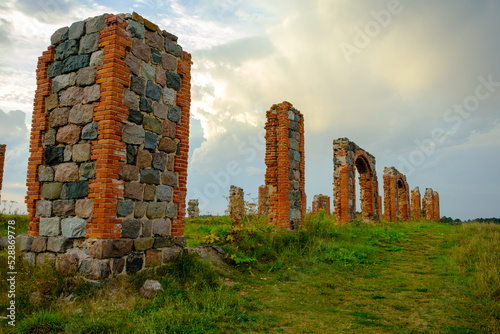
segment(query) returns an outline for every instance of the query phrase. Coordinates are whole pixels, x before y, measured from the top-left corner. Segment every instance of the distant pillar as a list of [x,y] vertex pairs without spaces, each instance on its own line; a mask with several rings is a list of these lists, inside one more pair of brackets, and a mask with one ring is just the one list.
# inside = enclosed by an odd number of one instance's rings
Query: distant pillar
[[420,220],[421,216],[421,197],[420,192],[418,187],[415,187],[411,192],[411,219],[415,221],[416,220]]
[[267,216],[268,214],[269,209],[269,205],[267,193],[267,189],[265,185],[261,185],[258,189],[258,214],[263,216]]
[[422,213],[425,219],[429,221],[433,221],[434,219],[434,193],[432,189],[433,188],[426,188],[426,190],[424,196],[422,200]]
[[189,218],[195,218],[199,217],[199,203],[198,199],[190,199],[188,202],[188,206],[187,210]]
[[439,196],[438,192],[434,191],[433,192],[433,220],[435,221],[439,221],[440,219],[440,209]]
[[231,219],[232,225],[240,225],[245,214],[245,210],[244,193],[242,188],[231,185],[230,189],[229,202],[229,214]]
[[325,195],[319,194],[320,195],[315,195],[312,202],[312,214],[316,213],[321,209],[322,209],[328,214],[330,214],[330,197]]
[[384,218],[388,221],[395,221],[399,219],[403,221],[409,221],[410,213],[410,204],[409,187],[405,176],[399,172],[396,168],[392,167],[386,168],[384,170],[383,180],[384,178]]
[[0,147],[0,201],[1,199],[1,193],[3,181],[4,166],[5,154],[6,150],[6,146],[5,144],[1,144]]

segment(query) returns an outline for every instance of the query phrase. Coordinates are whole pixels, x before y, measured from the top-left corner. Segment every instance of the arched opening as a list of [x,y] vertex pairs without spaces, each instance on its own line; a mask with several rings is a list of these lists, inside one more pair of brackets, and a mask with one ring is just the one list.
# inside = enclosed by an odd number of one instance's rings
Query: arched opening
[[409,201],[408,194],[407,184],[403,179],[399,178],[398,177],[397,185],[398,207],[398,213],[397,211],[398,218],[404,221],[408,221],[409,219],[409,206],[408,199]]
[[[369,221],[373,219],[374,214],[373,191],[373,172],[369,162],[364,155],[359,155],[354,162],[355,167],[354,170],[354,179],[353,177],[355,197],[354,212],[356,212],[357,203],[359,206],[359,210],[361,213],[361,220],[365,221]],[[359,177],[356,177],[356,170],[359,175]]]

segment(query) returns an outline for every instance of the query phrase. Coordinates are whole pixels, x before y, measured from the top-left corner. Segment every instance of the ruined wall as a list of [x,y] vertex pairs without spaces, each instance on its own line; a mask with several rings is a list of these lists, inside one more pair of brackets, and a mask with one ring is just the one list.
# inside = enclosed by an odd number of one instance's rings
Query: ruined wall
[[312,202],[312,214],[316,213],[321,209],[325,210],[326,214],[330,214],[330,197],[325,195],[319,194],[320,195],[315,195]]
[[421,204],[421,195],[418,187],[415,187],[411,192],[411,210],[410,208],[411,216],[411,220],[420,220],[421,216],[422,207]]
[[245,214],[245,209],[244,192],[242,188],[232,185],[231,184],[229,192],[229,202],[228,207],[229,215],[231,219],[232,225],[240,225]]
[[438,193],[434,191],[430,188],[426,188],[424,196],[422,199],[422,215],[426,220],[433,221],[437,221],[440,219],[439,204],[439,197]]
[[402,220],[403,221],[409,221],[410,215],[410,202],[409,187],[405,176],[399,172],[395,167],[385,167],[383,176],[384,184],[384,216],[385,220],[390,221]]
[[194,218],[199,217],[199,211],[200,213],[199,207],[199,203],[198,199],[190,199],[188,202],[187,212],[189,218]]
[[267,216],[268,214],[269,206],[267,194],[267,189],[265,185],[261,185],[258,189],[258,214],[263,216]]
[[268,215],[270,223],[288,229],[295,229],[303,219],[306,211],[305,184],[304,127],[303,115],[287,101],[273,105],[266,114],[267,120],[265,127],[266,131],[266,151],[265,162],[267,167],[265,177],[268,199]]
[[3,181],[4,165],[5,158],[6,146],[5,144],[1,144],[0,147],[0,201],[1,199],[1,193]]
[[356,173],[356,169],[358,171],[360,188],[362,219],[365,221],[378,221],[380,210],[379,206],[378,183],[375,167],[375,157],[362,149],[353,142],[344,137],[333,141],[334,185],[333,197],[334,205],[334,212],[338,222],[349,222],[354,220],[356,210],[355,205],[356,201],[355,197]]
[[439,196],[438,192],[434,191],[433,192],[433,220],[435,221],[439,221],[440,219],[440,211]]
[[29,231],[33,246],[25,256],[33,262],[38,259],[68,259],[67,249],[87,249],[90,256],[77,256],[76,265],[87,277],[101,278],[111,273],[134,272],[170,257],[165,247],[183,244],[188,151],[189,147],[190,82],[191,56],[177,44],[177,37],[159,29],[156,25],[134,13],[115,15],[107,14],[74,23],[55,32],[51,38],[51,45],[38,60],[36,89],[30,143],[26,200],[30,220]]

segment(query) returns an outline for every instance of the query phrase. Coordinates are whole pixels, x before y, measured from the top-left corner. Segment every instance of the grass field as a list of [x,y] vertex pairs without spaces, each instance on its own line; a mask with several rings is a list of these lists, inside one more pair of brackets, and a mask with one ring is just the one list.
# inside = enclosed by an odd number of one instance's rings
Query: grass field
[[[264,218],[252,218],[241,228],[232,228],[227,217],[188,219],[185,232],[189,247],[210,242],[224,248],[227,253],[224,265],[215,267],[189,254],[184,254],[172,263],[147,273],[113,279],[102,289],[91,287],[80,279],[62,277],[51,267],[31,268],[18,263],[17,290],[17,324],[14,330],[2,322],[2,330],[15,333],[307,333],[500,333],[500,225],[480,224],[451,225],[433,222],[411,222],[367,224],[359,222],[337,226],[329,215],[319,214],[308,218],[298,231],[277,231],[266,224]],[[159,279],[164,289],[153,299],[143,299],[137,295],[139,288],[147,278]],[[1,291],[7,291],[5,264],[0,266]],[[0,310],[7,307],[8,297],[3,293],[0,297]],[[0,256],[1,263],[7,263],[5,249]]]

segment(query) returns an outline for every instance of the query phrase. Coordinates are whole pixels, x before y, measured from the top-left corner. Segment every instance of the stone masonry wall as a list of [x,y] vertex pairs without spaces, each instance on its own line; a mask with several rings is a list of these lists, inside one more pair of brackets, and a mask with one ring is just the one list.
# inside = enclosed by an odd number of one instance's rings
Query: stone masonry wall
[[198,199],[190,199],[188,202],[187,213],[188,211],[188,217],[190,218],[194,218],[199,217],[199,211],[200,213],[199,207],[199,203]]
[[356,201],[355,197],[356,169],[359,174],[362,219],[365,221],[379,221],[380,209],[378,190],[378,183],[375,166],[375,157],[362,149],[353,142],[346,138],[341,138],[333,141],[334,185],[333,199],[334,203],[334,212],[338,222],[349,222],[354,220],[356,211],[355,205]]
[[229,202],[228,207],[229,215],[231,219],[232,225],[240,225],[245,214],[245,209],[244,192],[242,188],[232,185],[231,184],[229,194]]
[[330,197],[325,195],[319,194],[320,195],[315,195],[312,202],[312,214],[316,213],[321,209],[325,210],[326,214],[330,214]]
[[1,144],[0,147],[0,201],[1,199],[1,193],[3,181],[4,165],[5,158],[6,146],[5,144]]
[[261,185],[258,189],[258,214],[263,216],[267,216],[268,214],[269,209],[269,205],[267,193],[267,188],[265,185]]
[[411,220],[420,220],[421,218],[421,213],[422,209],[421,202],[421,195],[418,187],[415,187],[411,192],[411,210],[410,208],[411,215]]
[[267,167],[265,178],[265,182],[267,189],[269,223],[288,229],[295,229],[303,219],[306,211],[305,184],[304,128],[304,116],[287,101],[273,105],[266,114],[267,120],[265,127],[266,131],[266,151],[265,162]]
[[399,172],[395,167],[385,167],[383,176],[384,184],[384,218],[388,221],[395,221],[397,220],[408,221],[410,217],[410,204],[409,187],[405,176]]
[[51,37],[51,45],[38,61],[36,89],[31,135],[27,182],[28,190],[26,200],[30,221],[28,235],[23,237],[27,259],[33,262],[56,259],[63,267],[76,258],[74,266],[89,278],[102,278],[112,273],[133,272],[171,258],[170,246],[183,246],[187,168],[187,156],[189,148],[190,82],[191,56],[177,44],[177,37],[158,28],[158,26],[135,13],[117,15],[107,14],[74,23],[58,30]]

